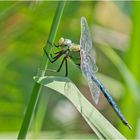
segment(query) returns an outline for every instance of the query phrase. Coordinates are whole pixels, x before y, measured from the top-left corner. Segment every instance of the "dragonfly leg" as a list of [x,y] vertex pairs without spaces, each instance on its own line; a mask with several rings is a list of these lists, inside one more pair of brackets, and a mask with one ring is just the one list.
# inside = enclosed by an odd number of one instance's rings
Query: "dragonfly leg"
[[[54,49],[52,49],[53,54],[57,54],[61,51],[54,52]],[[60,46],[58,46],[54,43],[54,45],[51,45],[57,48]]]
[[61,46],[55,44],[54,42],[53,45],[57,48]]
[[65,59],[64,57],[57,71],[58,73],[60,71],[65,60]]
[[48,40],[47,39],[47,43],[52,46],[54,45]]
[[66,72],[65,75],[67,78],[68,74],[68,70],[67,57],[64,57],[60,65],[60,66],[57,71],[58,73],[60,71],[63,65],[64,61],[65,61]]
[[50,62],[52,62],[51,58],[50,57],[45,48],[43,48],[44,51],[46,55]]
[[46,55],[48,59],[51,63],[53,63],[65,53],[65,51],[60,51],[59,54],[54,57],[52,61],[51,59],[52,59],[47,52],[45,48],[43,48]]
[[61,51],[56,52],[55,53],[53,49],[53,53],[55,54],[59,54],[60,52]]
[[64,58],[65,62],[66,72],[65,76],[67,77],[68,75],[68,69],[67,58],[66,57]]
[[57,57],[59,54],[64,54],[66,52],[63,50],[60,51],[55,53],[58,54],[58,55],[53,56],[51,53],[50,56],[52,59],[58,58]]
[[[59,46],[60,45],[56,45],[54,42],[53,44],[49,41],[47,41],[48,44],[54,47],[58,48]],[[60,52],[54,52],[54,50],[52,49],[54,54],[58,54]]]
[[48,40],[47,39],[47,43],[51,45],[52,46],[54,46],[58,48],[59,47],[61,46],[55,44],[54,42],[53,44]]
[[[58,59],[69,50],[62,50],[58,52],[53,52],[53,53],[58,55],[54,56],[52,54],[48,54],[48,53],[45,48],[43,48],[46,55],[48,59],[51,63],[53,63]],[[63,59],[57,71],[58,73],[60,71],[63,65],[64,61],[65,61],[66,72],[65,76],[68,76],[68,66],[67,61],[68,53]],[[51,42],[47,41],[51,46],[59,47],[59,45],[53,44]]]

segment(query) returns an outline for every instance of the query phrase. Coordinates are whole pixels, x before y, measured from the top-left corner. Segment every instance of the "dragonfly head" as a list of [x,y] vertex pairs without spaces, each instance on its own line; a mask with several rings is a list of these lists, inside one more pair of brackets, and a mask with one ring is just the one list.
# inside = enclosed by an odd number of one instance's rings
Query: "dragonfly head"
[[70,47],[72,43],[73,42],[69,39],[66,39],[62,37],[61,37],[58,42],[58,45],[61,46],[67,46],[69,49]]

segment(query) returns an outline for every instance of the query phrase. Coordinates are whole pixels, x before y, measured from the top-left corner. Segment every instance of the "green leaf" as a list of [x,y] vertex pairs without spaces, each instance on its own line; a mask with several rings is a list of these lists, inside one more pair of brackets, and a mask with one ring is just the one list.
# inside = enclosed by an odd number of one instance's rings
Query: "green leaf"
[[[29,102],[27,108],[22,124],[18,135],[18,139],[25,139],[27,134],[27,132],[29,128],[33,114],[36,108],[36,104],[37,104],[41,88],[40,84],[36,83],[35,83],[33,87],[32,94]],[[61,18],[61,16],[62,16],[65,4],[65,1],[62,1],[58,2],[58,4],[55,14],[52,24],[50,32],[48,39],[49,41],[53,42],[55,38],[57,31]],[[45,75],[44,71],[47,69],[48,61],[46,56],[44,52],[44,54],[42,60],[40,64],[39,70],[37,74],[38,75]],[[48,41],[45,46],[45,49],[48,45],[49,47],[49,45]]]
[[102,46],[104,45],[98,45],[98,47],[112,62],[120,72],[120,73],[122,76],[128,88],[131,92],[131,93],[136,101],[139,102],[140,97],[139,90],[139,85],[138,83],[129,69],[123,61],[119,56],[113,49],[106,45]]
[[35,76],[34,79],[36,82],[44,86],[52,89],[63,95],[69,99],[80,113],[92,129],[100,139],[106,138],[113,139],[125,139],[125,137],[110,124],[98,111],[82,94],[78,89],[73,83],[71,80],[65,77],[48,76],[44,76],[40,77],[39,76]]

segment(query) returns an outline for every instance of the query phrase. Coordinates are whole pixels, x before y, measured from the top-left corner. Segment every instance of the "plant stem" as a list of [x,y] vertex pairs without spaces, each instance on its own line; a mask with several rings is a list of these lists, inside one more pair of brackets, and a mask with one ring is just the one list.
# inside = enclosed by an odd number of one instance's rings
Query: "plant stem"
[[[19,132],[18,137],[18,139],[25,139],[31,122],[32,116],[36,107],[36,106],[40,92],[41,88],[41,85],[35,82],[34,86],[33,87],[32,94],[28,105],[27,108],[22,124],[22,125]],[[51,42],[53,42],[55,38],[57,31],[60,21],[63,11],[65,3],[65,1],[60,1],[58,4],[52,24],[50,32],[48,39]],[[44,72],[47,68],[48,61],[46,56],[45,55],[44,53],[39,69],[43,71],[39,71],[37,75],[40,75],[42,76],[46,73]],[[45,47],[48,47],[48,43],[46,43]]]

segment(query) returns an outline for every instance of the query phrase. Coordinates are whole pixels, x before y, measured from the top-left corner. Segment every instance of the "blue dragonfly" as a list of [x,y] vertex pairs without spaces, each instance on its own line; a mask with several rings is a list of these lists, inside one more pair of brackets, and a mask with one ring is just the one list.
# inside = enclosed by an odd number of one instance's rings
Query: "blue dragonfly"
[[81,65],[80,64],[81,70],[82,72],[86,79],[87,79],[90,90],[92,97],[96,104],[97,104],[99,100],[100,90],[106,98],[107,100],[114,110],[123,123],[124,124],[130,129],[132,129],[131,127],[117,106],[117,105],[113,99],[109,94],[108,92],[102,84],[96,77],[95,74],[98,70],[97,65],[96,67],[96,62],[92,53],[92,41],[88,27],[88,25],[86,20],[83,16],[81,19],[81,30],[80,47]]
[[[53,63],[59,59],[61,57],[63,57],[62,61],[59,68],[58,68],[57,72],[59,72],[62,67],[63,63],[65,62],[66,69],[66,73],[65,76],[69,75],[68,74],[68,72],[67,59],[70,58],[74,61],[76,65],[78,65],[82,72],[82,73],[87,80],[89,87],[91,95],[96,104],[97,104],[99,100],[100,92],[101,91],[120,119],[123,123],[124,125],[128,126],[129,129],[131,129],[131,127],[117,106],[117,105],[113,99],[105,88],[100,81],[96,78],[95,74],[98,70],[95,59],[92,52],[92,41],[88,26],[87,22],[85,17],[82,17],[81,20],[81,30],[80,45],[78,44],[73,43],[70,39],[68,39],[61,37],[58,42],[58,45],[54,44],[52,44],[48,41],[49,44],[59,49],[59,51],[55,52],[52,53],[56,56],[51,55],[53,54],[48,54],[46,49],[44,47],[44,51],[50,62]],[[76,57],[72,54],[76,53],[79,56],[77,57]],[[81,61],[77,61],[77,59],[79,60]]]

